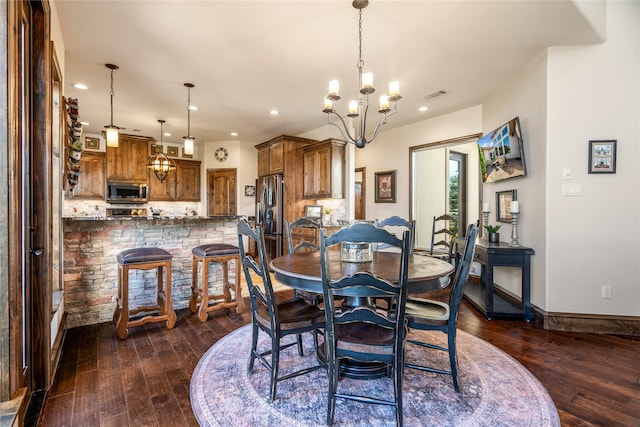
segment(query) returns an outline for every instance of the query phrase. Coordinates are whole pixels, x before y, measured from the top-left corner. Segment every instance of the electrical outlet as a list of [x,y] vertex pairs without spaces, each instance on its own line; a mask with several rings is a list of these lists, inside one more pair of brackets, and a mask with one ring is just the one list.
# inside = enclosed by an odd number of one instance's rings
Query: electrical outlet
[[610,286],[602,286],[602,298],[605,299],[611,299],[612,297],[612,287]]

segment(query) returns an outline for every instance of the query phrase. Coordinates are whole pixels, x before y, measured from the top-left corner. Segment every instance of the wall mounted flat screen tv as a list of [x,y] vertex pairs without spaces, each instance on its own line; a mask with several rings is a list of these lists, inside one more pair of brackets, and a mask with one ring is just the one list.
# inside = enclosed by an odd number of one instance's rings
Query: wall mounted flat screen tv
[[483,182],[488,183],[526,175],[526,171],[522,137],[519,119],[520,118],[516,117],[478,140],[479,156]]

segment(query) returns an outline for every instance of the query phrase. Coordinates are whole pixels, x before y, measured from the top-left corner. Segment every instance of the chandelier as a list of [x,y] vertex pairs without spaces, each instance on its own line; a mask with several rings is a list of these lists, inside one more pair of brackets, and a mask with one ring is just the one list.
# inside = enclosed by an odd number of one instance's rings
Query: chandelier
[[190,98],[190,91],[195,85],[191,83],[184,83],[184,85],[188,90],[188,101],[187,105],[188,119],[188,123],[187,136],[183,136],[184,142],[184,155],[193,155],[194,149],[194,144],[195,138],[191,136],[190,131],[190,111],[195,108],[191,105]]
[[[163,182],[167,177],[169,172],[176,169],[176,165],[173,159],[168,158],[161,150],[163,149],[161,148],[160,151],[149,157],[146,166],[153,171],[160,182]],[[161,127],[160,147],[162,146],[163,128],[164,120],[159,119],[158,121]]]
[[[367,138],[367,116],[369,108],[369,96],[375,92],[373,85],[373,74],[369,72],[363,74],[362,43],[362,11],[368,4],[368,0],[353,0],[352,6],[359,10],[359,55],[357,66],[360,91],[357,100],[351,100],[349,103],[347,116],[353,119],[353,135],[344,118],[334,110],[334,101],[340,100],[338,79],[329,82],[329,91],[325,99],[323,112],[327,113],[328,123],[338,128],[344,139],[359,148],[363,148],[377,137],[383,125],[386,124],[387,118],[396,113],[396,102],[401,99],[398,81],[390,81],[389,86],[389,94],[380,96],[379,113],[383,114],[382,119],[375,128],[371,136]],[[339,123],[331,120],[332,114],[339,119]]]
[[116,65],[112,64],[105,64],[106,67],[111,70],[110,102],[110,114],[111,118],[110,125],[104,126],[106,130],[106,143],[107,147],[111,147],[118,148],[118,134],[119,128],[113,124],[113,98],[114,94],[113,85],[113,76],[114,70],[118,70],[120,68]]

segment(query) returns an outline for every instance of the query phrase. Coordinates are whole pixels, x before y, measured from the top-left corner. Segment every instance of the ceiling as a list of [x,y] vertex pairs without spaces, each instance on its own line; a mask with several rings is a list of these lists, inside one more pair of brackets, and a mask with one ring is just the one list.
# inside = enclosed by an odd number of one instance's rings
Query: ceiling
[[[80,119],[91,123],[84,128],[84,133],[99,133],[110,121],[110,72],[104,65],[109,62],[120,67],[114,74],[114,124],[127,129],[123,132],[160,138],[158,119],[165,119],[164,131],[173,134],[163,140],[180,144],[187,133],[187,82],[194,84],[190,100],[200,109],[191,113],[191,133],[199,144],[205,141],[244,141],[257,144],[282,134],[297,135],[327,124],[327,116],[321,111],[330,79],[339,79],[342,99],[335,105],[338,112],[346,112],[348,100],[357,94],[358,13],[349,0],[333,1],[138,1],[54,0],[65,43],[64,95],[78,98]],[[363,47],[364,71],[373,71],[376,92],[372,101],[377,108],[379,94],[384,94],[389,80],[399,80],[403,98],[398,104],[398,113],[389,120],[388,127],[410,123],[482,103],[492,93],[546,47],[598,42],[596,35],[573,1],[394,1],[372,0],[363,13]],[[424,98],[440,90],[448,93],[430,100]],[[82,91],[71,86],[80,81],[90,88]],[[271,108],[281,111],[276,117],[269,114]],[[417,111],[423,105],[430,107],[426,113]]]

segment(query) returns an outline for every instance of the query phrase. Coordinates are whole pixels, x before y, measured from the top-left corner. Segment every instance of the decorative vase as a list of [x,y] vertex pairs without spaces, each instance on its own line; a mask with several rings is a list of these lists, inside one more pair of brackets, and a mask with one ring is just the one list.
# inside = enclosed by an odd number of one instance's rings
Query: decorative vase
[[488,236],[489,242],[492,243],[499,243],[500,234],[498,233],[489,233]]

